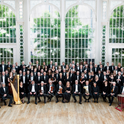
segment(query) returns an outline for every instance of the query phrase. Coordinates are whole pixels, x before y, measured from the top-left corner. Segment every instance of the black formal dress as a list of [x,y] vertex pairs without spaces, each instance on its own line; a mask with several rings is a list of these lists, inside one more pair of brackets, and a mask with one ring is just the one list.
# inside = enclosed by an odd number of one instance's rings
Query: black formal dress
[[[21,99],[25,97],[26,95],[24,86],[20,87],[22,86],[19,86],[20,98]],[[25,94],[22,94],[23,93]]]
[[[71,92],[71,87],[66,87],[65,90],[65,92],[63,95],[64,95],[64,99],[65,99],[69,102],[70,102]],[[67,93],[66,91],[70,91],[70,93]]]
[[[104,101],[106,102],[106,97],[108,97],[109,93],[109,86],[108,85],[106,86],[104,85],[101,95],[102,96]],[[103,94],[103,92],[104,92],[104,93]]]
[[[99,93],[99,87],[98,86],[94,87],[93,85],[92,93],[93,91],[92,95],[93,93],[94,103],[96,98],[98,103]],[[97,92],[97,94],[94,93]]]

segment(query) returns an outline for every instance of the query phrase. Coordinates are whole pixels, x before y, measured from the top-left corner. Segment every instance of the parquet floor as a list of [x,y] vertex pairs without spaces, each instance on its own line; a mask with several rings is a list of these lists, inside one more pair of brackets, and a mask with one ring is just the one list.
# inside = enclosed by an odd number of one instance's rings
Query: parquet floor
[[[114,108],[117,106],[117,100],[115,99],[113,104],[110,107],[108,102],[105,103],[100,97],[99,102],[100,103],[94,103],[91,99],[89,103],[85,103],[83,98],[81,105],[73,102],[73,98],[71,96],[71,100],[70,103],[60,103],[62,102],[55,103],[55,98],[53,98],[51,102],[47,102],[46,104],[43,103],[43,99],[42,98],[42,102],[37,104],[36,106],[34,103],[34,98],[31,98],[31,102],[28,106],[27,103],[26,103],[19,105],[13,105],[13,107],[3,106],[3,103],[0,103],[1,106],[0,111],[0,124],[124,124],[124,111],[120,112]],[[24,100],[27,102],[27,99]]]

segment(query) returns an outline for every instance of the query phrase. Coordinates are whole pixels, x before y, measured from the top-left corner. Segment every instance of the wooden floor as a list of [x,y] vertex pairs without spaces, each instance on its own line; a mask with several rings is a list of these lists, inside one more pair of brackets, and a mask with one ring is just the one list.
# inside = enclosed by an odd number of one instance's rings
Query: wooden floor
[[[48,102],[45,104],[42,102],[37,105],[34,104],[34,98],[31,98],[31,102],[28,106],[27,103],[26,103],[19,105],[13,105],[13,107],[3,106],[3,103],[0,103],[1,106],[0,111],[0,124],[124,124],[124,111],[122,112],[120,112],[114,108],[117,106],[117,100],[114,100],[114,102],[112,106],[110,107],[108,102],[103,102],[102,99],[99,99],[99,103],[94,103],[91,99],[89,103],[85,103],[83,99],[83,101],[81,105],[77,103],[73,103],[73,99],[72,97],[70,103],[64,103],[64,104],[60,102],[59,103],[55,103],[55,98],[53,98],[51,102]],[[27,98],[25,101],[27,102]]]

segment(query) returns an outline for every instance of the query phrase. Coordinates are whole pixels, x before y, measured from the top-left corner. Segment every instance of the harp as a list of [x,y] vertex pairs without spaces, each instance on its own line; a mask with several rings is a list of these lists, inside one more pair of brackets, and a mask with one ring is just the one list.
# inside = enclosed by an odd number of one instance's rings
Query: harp
[[14,100],[15,102],[15,104],[21,104],[21,101],[19,95],[19,75],[16,75],[13,80],[14,81],[10,81],[12,91]]

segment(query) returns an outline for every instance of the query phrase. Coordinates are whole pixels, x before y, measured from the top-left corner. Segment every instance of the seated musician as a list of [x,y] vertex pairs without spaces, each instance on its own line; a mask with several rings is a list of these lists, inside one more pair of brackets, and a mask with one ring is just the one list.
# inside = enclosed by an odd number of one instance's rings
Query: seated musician
[[36,83],[35,85],[35,81],[32,81],[28,88],[29,93],[28,94],[28,100],[27,104],[31,103],[30,102],[30,96],[35,96],[35,103],[37,106],[37,93],[38,89]]
[[73,97],[75,101],[74,100],[75,104],[77,101],[75,97],[75,96],[79,96],[79,104],[81,104],[82,98],[81,91],[81,87],[79,83],[78,85],[78,80],[75,80],[75,84],[73,86]]
[[93,85],[93,89],[92,89],[94,101],[95,103],[95,99],[97,99],[97,103],[98,103],[99,93],[99,87],[98,87],[96,82],[94,82]]
[[113,85],[110,90],[109,99],[109,104],[110,102],[109,106],[111,106],[113,102],[115,96],[116,98],[118,91],[118,87],[116,86],[116,82],[113,82]]
[[102,96],[104,101],[106,102],[106,97],[107,97],[109,93],[109,88],[108,83],[109,82],[105,81],[102,92],[101,96]]
[[124,83],[123,81],[123,86],[121,86],[120,90],[120,94],[124,95]]
[[47,86],[48,91],[47,96],[49,101],[51,101],[51,100],[54,95],[55,90],[55,86],[49,78],[49,84]]
[[45,86],[43,81],[42,80],[38,89],[39,95],[38,93],[38,97],[39,101],[37,102],[41,102],[40,97],[44,97],[44,103],[46,103],[46,84]]
[[23,82],[21,80],[20,84],[19,89],[20,94],[19,92],[20,96],[20,98],[22,102],[23,103],[24,103],[24,99],[26,95],[25,91],[25,87],[23,86]]
[[9,105],[7,106],[12,107],[11,103],[12,105],[12,97],[13,96],[9,95],[9,91],[7,86],[5,86],[5,83],[3,83],[1,88],[0,89],[0,93],[2,97],[3,102],[4,101],[4,105],[6,105],[6,100],[5,102],[6,99],[10,99],[9,104]]
[[90,84],[89,86],[89,81],[87,79],[86,84],[83,88],[85,89],[83,93],[83,97],[84,97],[86,103],[86,101],[87,99],[89,103],[89,99],[92,97],[91,86]]
[[64,99],[63,95],[64,91],[64,84],[63,86],[62,81],[59,81],[59,82],[56,87],[56,93],[57,91],[56,96],[56,104],[58,101],[58,97],[62,97],[62,103]]
[[67,102],[70,102],[71,92],[72,89],[70,85],[70,84],[69,80],[66,84],[65,91],[64,95],[63,93],[64,99],[63,103],[65,103],[65,100],[67,100]]

